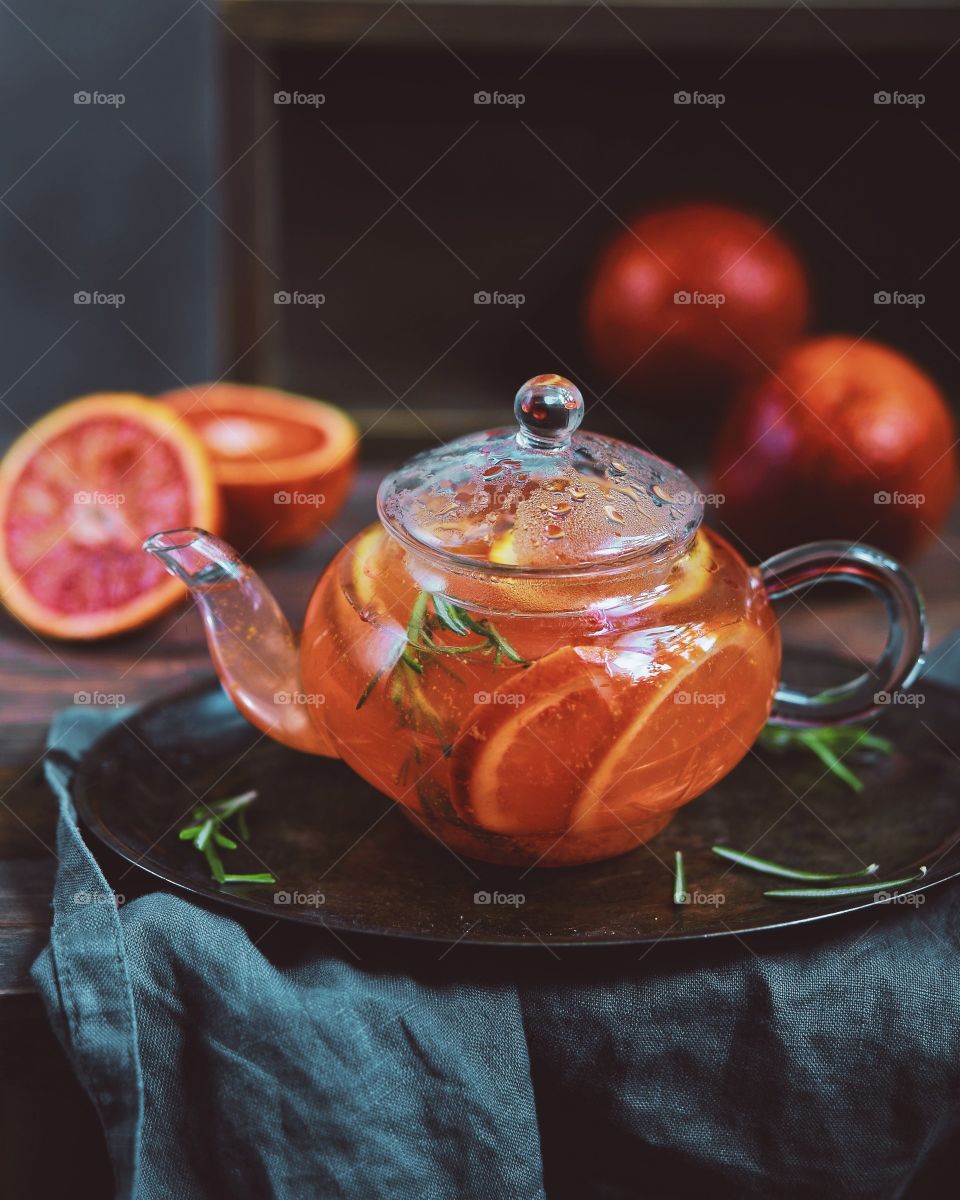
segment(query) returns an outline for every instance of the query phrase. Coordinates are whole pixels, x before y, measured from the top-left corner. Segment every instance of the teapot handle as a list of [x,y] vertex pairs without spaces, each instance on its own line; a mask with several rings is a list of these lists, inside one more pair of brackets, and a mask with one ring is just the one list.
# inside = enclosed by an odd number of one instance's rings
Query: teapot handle
[[774,556],[759,566],[761,576],[771,601],[804,593],[810,586],[826,580],[850,582],[862,586],[883,598],[889,619],[889,630],[885,648],[877,664],[859,677],[841,685],[811,693],[795,689],[782,683],[776,691],[770,719],[773,723],[808,726],[850,722],[865,718],[876,712],[889,694],[912,683],[919,672],[926,643],[927,626],[923,601],[913,579],[899,563],[882,552],[866,545],[836,541],[824,541],[801,546]]

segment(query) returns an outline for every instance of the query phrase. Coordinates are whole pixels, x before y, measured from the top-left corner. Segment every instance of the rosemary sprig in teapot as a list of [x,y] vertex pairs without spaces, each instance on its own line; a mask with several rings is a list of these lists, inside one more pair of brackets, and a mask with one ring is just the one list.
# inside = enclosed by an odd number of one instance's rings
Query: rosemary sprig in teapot
[[[382,679],[386,681],[389,696],[400,712],[403,724],[417,731],[427,731],[438,737],[444,756],[449,756],[452,746],[439,715],[424,694],[419,681],[429,667],[435,665],[445,670],[456,679],[461,678],[451,669],[450,660],[462,655],[475,654],[492,657],[495,667],[507,661],[523,668],[530,665],[488,619],[475,617],[463,607],[436,593],[420,592],[413,606],[403,640],[398,645],[392,658],[375,673],[365,687],[356,705],[359,711]],[[470,641],[462,645],[448,645],[437,641],[436,635],[443,630]]]

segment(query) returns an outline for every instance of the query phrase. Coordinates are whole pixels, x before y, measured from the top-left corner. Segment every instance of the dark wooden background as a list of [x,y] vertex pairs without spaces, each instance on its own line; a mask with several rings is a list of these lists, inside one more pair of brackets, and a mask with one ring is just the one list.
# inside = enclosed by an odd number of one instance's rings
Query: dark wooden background
[[[814,330],[868,334],[911,353],[939,381],[954,404],[960,379],[960,343],[954,333],[960,158],[954,42],[960,35],[960,11],[856,6],[815,13],[805,5],[757,7],[450,3],[420,9],[386,3],[299,4],[228,0],[225,15],[245,44],[227,38],[223,59],[230,104],[226,112],[224,162],[245,156],[227,181],[228,220],[244,240],[226,239],[226,362],[242,357],[240,373],[328,398],[351,409],[378,437],[443,437],[507,419],[514,390],[534,372],[556,370],[577,380],[588,400],[592,427],[655,446],[689,469],[710,437],[719,397],[705,395],[692,415],[610,383],[595,367],[582,340],[580,314],[585,285],[600,250],[631,218],[653,204],[691,196],[721,200],[757,212],[798,248],[814,277]],[[525,296],[520,308],[475,306],[474,292],[493,289]],[[873,295],[880,290],[923,293],[922,308],[877,306]],[[921,108],[877,106],[873,95],[880,90],[923,93]],[[723,92],[722,108],[677,106],[675,91]],[[475,91],[522,93],[520,108],[475,105]],[[274,292],[323,294],[321,306],[276,306]],[[318,106],[274,104],[279,91],[324,96]]]

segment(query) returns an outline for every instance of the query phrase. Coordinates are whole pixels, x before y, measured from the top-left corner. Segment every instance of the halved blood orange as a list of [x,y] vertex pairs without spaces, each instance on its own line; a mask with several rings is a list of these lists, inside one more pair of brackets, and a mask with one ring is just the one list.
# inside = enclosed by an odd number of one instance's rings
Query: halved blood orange
[[200,436],[212,457],[226,512],[226,535],[243,553],[251,549],[263,551],[305,544],[330,523],[344,502],[354,479],[359,432],[353,420],[339,408],[323,402],[265,387],[220,383],[169,392],[157,398],[170,406]]
[[13,615],[34,630],[55,637],[92,639],[121,633],[147,622],[181,598],[185,588],[140,548],[144,537],[163,529],[197,526],[218,531],[220,504],[211,464],[201,441],[164,406],[133,394],[100,394],[74,400],[52,411],[20,436],[0,462],[0,596]]

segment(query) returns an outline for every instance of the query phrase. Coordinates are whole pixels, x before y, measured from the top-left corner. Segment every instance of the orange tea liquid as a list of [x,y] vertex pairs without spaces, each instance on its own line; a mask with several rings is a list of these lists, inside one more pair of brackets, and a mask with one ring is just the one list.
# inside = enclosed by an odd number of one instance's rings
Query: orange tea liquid
[[668,823],[675,809],[708,789],[746,754],[768,717],[779,672],[780,646],[774,616],[759,578],[721,538],[704,531],[653,587],[642,575],[592,576],[565,585],[560,612],[550,612],[559,586],[506,576],[487,588],[497,604],[471,607],[469,581],[442,576],[443,568],[411,553],[376,525],[357,537],[342,551],[312,597],[306,626],[322,631],[301,649],[304,689],[325,699],[312,710],[347,763],[371,784],[406,807],[407,815],[458,853],[498,863],[549,866],[574,864],[621,854],[652,838]]

